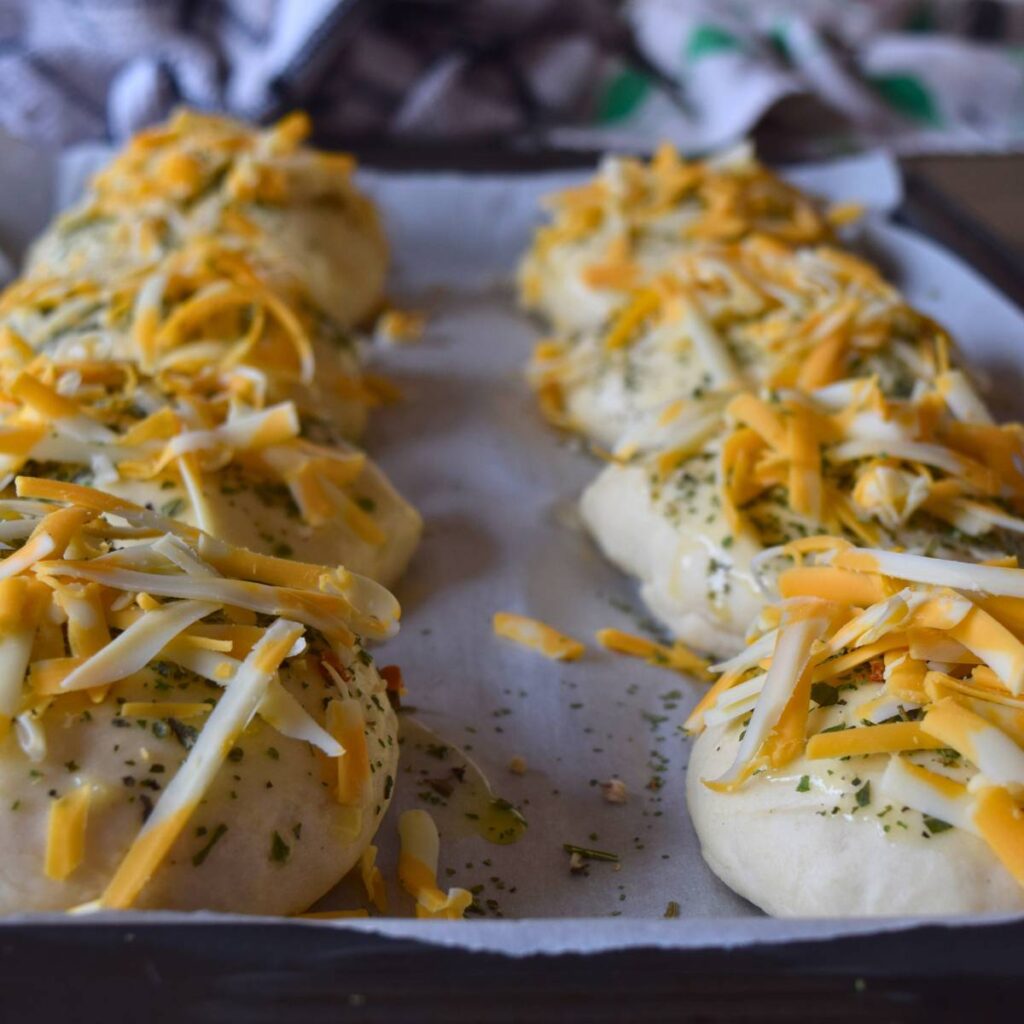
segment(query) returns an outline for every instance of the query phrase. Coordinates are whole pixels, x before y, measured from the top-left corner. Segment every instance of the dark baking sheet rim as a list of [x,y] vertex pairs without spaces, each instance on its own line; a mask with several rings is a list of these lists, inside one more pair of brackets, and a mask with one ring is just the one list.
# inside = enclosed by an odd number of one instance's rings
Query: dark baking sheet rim
[[[1009,1004],[1020,991],[1024,922],[966,927],[926,926],[877,935],[716,950],[633,949],[595,954],[540,955],[517,958],[443,948],[427,943],[332,929],[213,922],[135,926],[78,922],[72,927],[47,922],[0,928],[0,1021],[67,1019],[73,1021],[209,1020],[224,1021],[492,1021],[569,1022],[715,1020],[744,1021],[936,1021]],[[905,198],[894,219],[951,249],[1024,310],[1024,261],[954,200],[917,172],[904,167]],[[410,149],[369,146],[360,155],[364,165],[397,170],[534,171],[591,166],[597,155],[574,152],[514,154],[469,148]]]

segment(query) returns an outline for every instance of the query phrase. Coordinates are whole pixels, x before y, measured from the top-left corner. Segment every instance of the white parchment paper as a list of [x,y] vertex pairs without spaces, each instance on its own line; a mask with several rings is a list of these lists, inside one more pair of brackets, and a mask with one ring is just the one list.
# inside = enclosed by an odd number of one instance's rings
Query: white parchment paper
[[[472,888],[485,919],[451,923],[401,919],[308,923],[308,927],[350,927],[511,954],[598,950],[630,946],[730,946],[906,928],[914,921],[771,921],[729,891],[705,867],[686,813],[684,791],[688,745],[678,728],[702,687],[686,678],[602,651],[592,640],[595,630],[609,625],[637,632],[647,619],[630,582],[602,561],[575,521],[575,497],[600,467],[577,444],[559,437],[538,417],[521,372],[539,328],[516,310],[510,277],[539,217],[538,198],[583,176],[576,174],[490,176],[367,173],[361,179],[383,208],[394,253],[393,298],[430,313],[427,334],[418,344],[375,351],[370,361],[400,387],[405,401],[376,413],[366,444],[427,521],[423,546],[397,592],[404,606],[402,633],[376,655],[381,663],[400,663],[409,691],[403,759],[393,807],[378,836],[385,876],[394,878],[397,813],[412,806],[430,809],[442,832],[442,884]],[[829,198],[861,200],[875,211],[861,231],[861,242],[916,303],[952,327],[973,365],[991,374],[997,406],[1004,414],[1018,410],[1024,319],[1006,300],[951,254],[884,221],[900,199],[900,179],[889,159],[866,156],[793,172],[797,183]],[[520,842],[504,847],[484,841],[467,815],[451,770],[466,767],[470,781],[481,771],[497,794],[517,806],[530,824]],[[557,664],[492,636],[490,618],[497,609],[522,612],[542,619],[588,643],[588,654],[576,664]],[[585,876],[570,876],[565,842],[616,852],[620,865],[594,862]],[[49,195],[67,197],[95,157],[76,160]],[[599,783],[613,776],[625,781],[630,796],[623,806],[605,802]],[[326,907],[355,907],[362,894],[348,881],[322,903]],[[18,219],[12,196],[0,196],[0,230]],[[180,915],[129,915],[131,923],[180,919]],[[408,913],[409,905],[392,884],[394,909]],[[525,775],[509,771],[512,758],[524,759]],[[679,919],[662,919],[670,902],[678,905]],[[0,175],[10,168],[0,147]]]

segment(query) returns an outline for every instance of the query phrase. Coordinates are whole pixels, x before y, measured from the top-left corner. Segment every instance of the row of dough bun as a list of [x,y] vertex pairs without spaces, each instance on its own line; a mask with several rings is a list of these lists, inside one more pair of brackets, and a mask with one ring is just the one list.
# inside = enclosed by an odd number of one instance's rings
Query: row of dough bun
[[[0,297],[3,360],[15,372],[30,364],[33,381],[9,392],[8,424],[87,416],[98,426],[25,441],[4,467],[12,472],[29,463],[56,463],[73,479],[175,511],[174,516],[242,546],[346,566],[390,585],[401,574],[420,537],[421,519],[355,444],[378,397],[362,366],[353,329],[381,306],[388,251],[377,213],[351,182],[352,160],[300,145],[309,123],[297,114],[262,132],[232,121],[185,111],[136,137],[96,176],[77,205],[57,219],[32,248],[24,276]],[[58,393],[48,407],[42,388]]]
[[[528,371],[543,413],[558,426],[586,436],[607,464],[581,498],[582,519],[606,556],[640,581],[642,598],[677,639],[721,656],[718,681],[687,724],[698,739],[688,775],[688,798],[707,861],[734,889],[775,914],[894,913],[1015,909],[1023,905],[1019,798],[1024,789],[1024,734],[1015,723],[1024,706],[1024,680],[1005,666],[1024,653],[1017,598],[1024,595],[1024,572],[1015,567],[1024,528],[1024,432],[1018,424],[995,425],[941,327],[915,309],[870,265],[836,240],[852,209],[824,207],[776,177],[743,148],[705,162],[687,162],[666,146],[650,161],[608,158],[592,181],[552,198],[550,223],[539,230],[519,272],[523,304],[555,329],[536,348]],[[984,726],[1010,760],[993,776],[981,764],[977,735]],[[921,561],[890,568],[878,568],[892,550]],[[927,795],[944,789],[960,799],[961,814]],[[974,563],[998,563],[1000,590]],[[960,733],[930,731],[950,715],[960,721]],[[815,743],[818,732],[840,737]]]
[[385,587],[401,573],[420,537],[420,517],[354,442],[375,399],[352,333],[382,302],[388,250],[376,212],[351,182],[351,160],[305,147],[307,121],[297,114],[263,131],[185,110],[131,141],[34,245],[22,277],[0,295],[0,541],[0,864],[0,912],[147,907],[286,914],[303,911],[361,860],[369,888],[376,882],[370,842],[389,804],[399,751],[395,716],[368,646],[397,629],[399,606]]

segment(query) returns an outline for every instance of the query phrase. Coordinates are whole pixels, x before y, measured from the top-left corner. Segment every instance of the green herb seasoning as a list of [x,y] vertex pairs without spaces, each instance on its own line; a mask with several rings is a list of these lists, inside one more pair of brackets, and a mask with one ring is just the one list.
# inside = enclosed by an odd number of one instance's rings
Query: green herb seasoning
[[224,824],[220,823],[215,828],[206,844],[192,856],[192,864],[197,867],[201,866],[207,858],[213,848],[226,832],[229,828]]
[[271,846],[269,856],[270,860],[275,863],[284,864],[289,860],[291,848],[281,836],[279,832],[275,830],[272,835]]
[[164,503],[160,507],[160,511],[163,516],[169,518],[173,518],[181,513],[185,507],[185,501],[181,498],[176,498]]
[[810,693],[811,699],[821,707],[826,707],[835,705],[839,700],[839,693],[837,687],[825,682],[817,682],[812,684]]
[[579,845],[568,843],[563,843],[563,849],[566,853],[575,854],[585,859],[590,860],[616,863],[620,862],[621,858],[617,853],[579,846]]

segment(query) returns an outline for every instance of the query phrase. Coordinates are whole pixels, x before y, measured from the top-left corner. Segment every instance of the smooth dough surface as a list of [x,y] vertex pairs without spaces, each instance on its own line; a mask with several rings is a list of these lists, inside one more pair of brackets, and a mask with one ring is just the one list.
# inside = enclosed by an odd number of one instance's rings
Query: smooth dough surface
[[259,251],[271,261],[279,263],[304,284],[315,302],[342,327],[352,327],[365,322],[378,308],[383,300],[389,250],[379,218],[371,202],[353,191],[343,204],[305,204],[296,208],[258,208],[249,212],[249,216],[264,229]]
[[[568,421],[574,429],[608,448],[614,448],[627,430],[649,422],[665,405],[678,399],[694,399],[709,387],[711,377],[689,337],[677,328],[658,328],[647,332],[632,346],[609,353],[600,332],[587,332],[573,341],[562,358],[562,369],[558,381]],[[535,363],[530,372],[540,383],[545,379],[544,363]]]
[[[758,775],[733,794],[718,794],[700,782],[720,775],[732,764],[739,742],[740,725],[734,723],[706,730],[693,744],[686,788],[689,810],[707,866],[729,887],[770,914],[789,917],[1004,913],[1024,911],[1024,892],[980,838],[955,828],[923,838],[923,817],[916,812],[894,809],[880,817],[886,802],[878,786],[888,758],[876,755],[845,761],[797,761],[772,780]],[[872,798],[867,807],[858,808],[852,790],[870,781]],[[809,775],[809,792],[796,790],[804,774]]]
[[724,568],[734,563],[734,555],[721,543],[727,531],[709,500],[713,487],[707,484],[699,490],[700,510],[681,526],[666,515],[653,496],[646,471],[639,466],[607,466],[581,495],[580,510],[584,523],[606,557],[625,572],[639,579],[642,599],[679,640],[716,655],[727,656],[735,652],[749,623],[755,618],[765,600],[741,565],[735,573]]
[[[329,784],[334,766],[305,742],[287,738],[256,718],[236,744],[241,753],[225,761],[207,795],[136,902],[138,908],[199,909],[277,915],[300,913],[331,888],[355,865],[387,809],[398,756],[397,722],[376,670],[355,660],[352,693],[360,692],[373,771],[367,797],[356,819],[336,801]],[[218,689],[185,673],[183,678],[159,674],[151,667],[114,687],[112,698],[94,705],[84,696],[77,710],[50,709],[43,719],[48,751],[41,761],[30,764],[12,732],[0,744],[0,914],[66,909],[99,897],[141,825],[147,800],[154,803],[188,752],[163,720],[118,718],[115,699],[197,701],[217,695]],[[77,781],[94,785],[86,830],[84,860],[66,881],[48,880],[43,871],[51,793],[62,795]],[[343,696],[320,670],[312,650],[285,663],[280,681],[320,722],[324,698]],[[226,828],[203,859],[202,852],[221,825]],[[275,844],[275,832],[288,847],[286,856]]]

